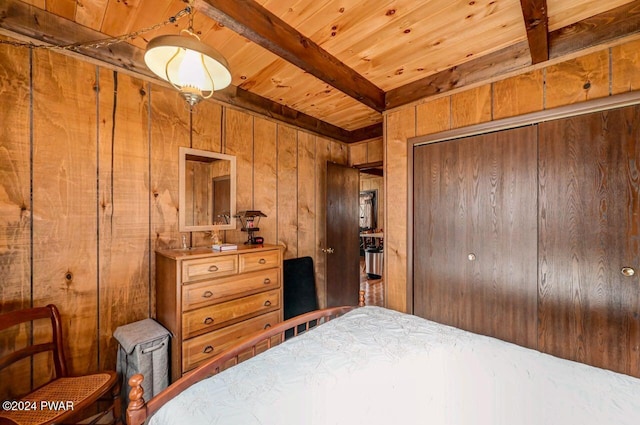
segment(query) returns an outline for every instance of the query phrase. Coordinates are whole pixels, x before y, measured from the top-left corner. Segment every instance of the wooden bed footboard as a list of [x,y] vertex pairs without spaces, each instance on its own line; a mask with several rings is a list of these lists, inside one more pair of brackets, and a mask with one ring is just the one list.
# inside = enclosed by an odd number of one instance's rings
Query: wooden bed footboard
[[[145,403],[142,383],[144,378],[141,374],[137,374],[128,379],[131,390],[129,395],[130,401],[126,413],[126,424],[131,425],[141,425],[162,406],[181,392],[195,383],[216,374],[225,369],[246,360],[267,349],[284,341],[286,336],[296,336],[314,327],[346,313],[356,308],[355,306],[345,306],[343,307],[334,307],[315,311],[298,316],[277,324],[265,330],[246,338],[212,358],[191,372],[182,377],[149,401]],[[359,306],[364,306],[364,291],[360,291],[359,300]]]

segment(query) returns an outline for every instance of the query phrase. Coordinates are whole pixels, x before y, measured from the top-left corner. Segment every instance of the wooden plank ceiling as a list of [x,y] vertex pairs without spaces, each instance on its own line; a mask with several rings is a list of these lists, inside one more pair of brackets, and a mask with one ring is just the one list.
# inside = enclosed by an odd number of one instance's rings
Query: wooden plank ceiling
[[[233,77],[232,87],[215,94],[216,99],[285,121],[322,135],[346,142],[353,142],[381,136],[382,111],[423,98],[572,53],[582,49],[636,33],[640,30],[640,0],[289,0],[193,0],[194,26],[203,41],[220,51],[228,59]],[[0,0],[0,29],[4,35],[25,37],[54,44],[80,42],[130,33],[163,22],[187,6],[183,0],[98,0],[81,2],[77,0]],[[129,42],[104,48],[82,48],[78,52],[146,76],[151,76],[141,59],[148,40],[162,34],[175,34],[188,25],[188,18],[176,22],[145,33]]]

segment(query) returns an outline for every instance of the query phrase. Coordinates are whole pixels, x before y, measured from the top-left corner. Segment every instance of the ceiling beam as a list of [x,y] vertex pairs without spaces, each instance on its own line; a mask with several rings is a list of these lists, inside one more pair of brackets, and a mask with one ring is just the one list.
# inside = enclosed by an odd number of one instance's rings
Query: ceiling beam
[[379,112],[384,111],[384,92],[379,88],[306,37],[275,15],[253,0],[195,0],[194,9],[251,41],[274,53],[280,57],[362,103]]
[[[386,108],[391,109],[422,99],[503,75],[531,65],[528,42],[522,42],[493,53],[448,69],[389,91],[386,94]],[[556,59],[597,45],[609,43],[624,37],[640,33],[640,0],[637,0],[627,4],[549,33],[549,59]]]
[[[85,27],[41,9],[16,0],[1,0],[0,5],[0,29],[3,34],[15,38],[26,38],[31,41],[57,46],[108,39],[107,35]],[[351,131],[346,130],[235,86],[230,86],[224,90],[214,92],[213,96],[214,100],[260,114],[303,129],[318,135],[348,143],[358,142],[382,135],[382,123]],[[75,48],[70,52],[94,59],[103,64],[107,64],[116,69],[126,70],[135,75],[167,87],[165,82],[157,78],[146,66],[143,59],[144,51],[123,41],[106,47],[96,48]]]
[[548,26],[547,5],[546,0],[520,0],[532,62],[535,64],[549,60]]
[[550,58],[558,58],[574,52],[621,38],[640,32],[640,0],[637,0],[583,20],[552,32],[549,34],[550,50]]
[[440,94],[478,82],[487,80],[493,77],[523,68],[531,64],[531,59],[529,53],[528,43],[524,41],[493,53],[445,70],[389,91],[386,94],[386,105],[389,110],[424,98]]

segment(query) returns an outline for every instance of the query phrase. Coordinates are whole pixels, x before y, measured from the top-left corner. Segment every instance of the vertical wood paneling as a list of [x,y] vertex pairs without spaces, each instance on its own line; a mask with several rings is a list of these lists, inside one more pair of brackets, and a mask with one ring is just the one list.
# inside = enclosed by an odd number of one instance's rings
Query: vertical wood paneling
[[[178,163],[179,147],[189,147],[189,113],[184,106],[183,100],[170,89],[151,85],[150,149],[151,173],[151,230],[152,246],[154,250],[159,249],[178,248],[182,244],[178,226],[178,208],[179,204],[178,189]],[[155,256],[152,256],[152,264],[155,264]],[[156,267],[151,267],[152,273]],[[209,146],[215,145],[211,142]]]
[[[253,117],[241,111],[230,109],[226,109],[225,116],[225,154],[236,155],[237,177],[236,206],[237,211],[251,210],[254,208],[253,203],[253,191],[254,185],[253,162],[254,155],[253,148]],[[237,231],[226,231],[225,242],[238,243],[244,243],[247,238],[247,233],[240,231],[241,222],[237,221]]]
[[347,146],[349,153],[349,165],[357,165],[383,161],[383,141],[381,137],[380,139],[371,140],[366,142],[351,144]]
[[348,145],[339,142],[331,141],[330,145],[331,147],[331,161],[340,164],[344,165],[348,164],[348,156],[349,152],[348,149]]
[[546,68],[545,108],[548,109],[564,105],[576,103],[609,95],[609,50],[603,50]]
[[100,365],[114,365],[117,343],[112,335],[116,327],[148,317],[150,309],[150,258],[151,252],[150,239],[149,120],[149,99],[145,83],[129,76],[101,69],[100,76],[101,95],[99,105],[100,111],[99,146],[99,269],[100,301],[99,305],[100,329]]
[[266,243],[276,243],[277,239],[278,208],[277,201],[277,183],[278,183],[276,166],[277,166],[277,123],[258,117],[254,117],[254,173],[256,177],[256,183],[254,189],[254,204],[255,208],[265,213],[267,217],[262,218],[260,222],[260,230],[259,235],[263,237]]
[[[96,210],[96,133],[97,119],[96,115],[95,66],[55,53],[39,50],[34,52],[33,99],[33,215],[33,304],[40,306],[52,303],[57,305],[62,315],[68,365],[72,373],[82,373],[97,369],[98,347],[96,336],[98,325],[97,271]],[[44,372],[36,368],[36,381]]]
[[383,138],[378,138],[367,143],[367,162],[374,162],[383,161]]
[[363,164],[367,163],[367,153],[368,147],[367,149],[368,144],[366,141],[361,143],[353,144],[349,145],[349,165],[356,165]]
[[408,310],[407,285],[407,185],[407,139],[415,136],[415,107],[406,107],[385,115],[386,140],[384,166],[384,173],[386,181],[385,190],[386,205],[384,215],[385,219],[384,230],[384,263],[385,301],[387,307],[403,312]]
[[531,112],[538,111],[543,109],[543,70],[536,70],[493,83],[493,119],[498,119],[525,114]]
[[326,254],[321,250],[327,247],[326,242],[326,187],[327,163],[331,158],[331,141],[321,137],[317,137],[316,146],[316,167],[315,174],[316,176],[315,187],[317,211],[316,217],[316,248],[314,265],[316,273],[316,285],[318,297],[319,307],[322,308],[326,307]]
[[[192,132],[191,134],[192,142],[190,147],[198,149],[221,153],[223,148],[222,143],[222,110],[222,106],[216,103],[204,101],[199,103],[195,109],[191,112],[192,126]],[[169,109],[164,113],[169,114],[175,113],[180,118],[187,110],[184,101],[181,97],[175,96],[175,91],[169,94],[175,104],[175,110]],[[171,115],[165,117],[171,121]],[[186,137],[190,135],[187,132]]]
[[613,47],[611,50],[612,71],[611,69],[612,89],[612,94],[617,94],[636,90],[640,89],[640,73],[638,69],[640,62],[640,40],[638,40]]
[[[30,166],[30,94],[29,51],[0,44],[0,122],[5,123],[0,134],[0,274],[1,278],[0,291],[0,313],[3,313],[29,307],[31,299],[31,231]],[[2,371],[0,382],[0,399],[6,400],[28,391],[30,384],[30,363],[26,361]],[[25,346],[31,327],[25,327],[0,332],[0,356]]]
[[451,126],[451,96],[447,96],[442,98],[420,104],[416,106],[416,135],[421,135],[434,133],[442,131],[449,130]]
[[298,238],[297,257],[309,256],[313,257],[315,254],[316,238],[316,228],[315,223],[317,211],[316,204],[315,185],[309,183],[316,180],[315,176],[316,168],[315,160],[316,144],[316,136],[298,130],[298,155],[297,159],[298,163],[297,169],[298,175],[297,179],[298,207]]
[[[190,147],[198,149],[221,153],[223,148],[222,131],[222,107],[214,102],[202,101],[191,112],[192,129],[191,134],[191,143]],[[191,232],[191,246],[198,246],[210,245],[212,234],[209,232]],[[179,117],[181,108],[184,114],[187,110],[184,100],[173,91],[168,93],[176,104],[176,113]],[[188,142],[189,136],[189,126],[187,125],[185,129],[186,133],[184,136],[187,142],[185,146],[189,146]],[[174,161],[173,165],[177,174],[177,163]],[[176,185],[172,186],[176,191],[177,197],[177,180]],[[225,231],[218,234],[223,237]],[[171,108],[166,113],[171,114]],[[178,158],[176,154],[173,158]],[[209,180],[207,184],[212,184]]]
[[297,198],[297,131],[290,127],[282,125],[278,125],[277,155],[278,217],[278,228],[277,243],[285,245],[285,250],[283,255],[285,259],[298,257],[297,245],[298,241]]
[[451,96],[451,107],[452,115],[451,120],[452,124],[452,128],[462,127],[489,121],[492,119],[491,85],[485,85],[458,93]]

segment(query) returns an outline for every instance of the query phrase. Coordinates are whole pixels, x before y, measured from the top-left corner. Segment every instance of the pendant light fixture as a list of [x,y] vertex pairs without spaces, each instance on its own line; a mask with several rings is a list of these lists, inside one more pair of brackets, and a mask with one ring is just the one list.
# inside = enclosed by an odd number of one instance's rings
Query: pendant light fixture
[[165,35],[154,38],[148,43],[144,57],[145,63],[152,72],[179,90],[191,108],[201,100],[210,98],[215,90],[225,89],[231,82],[231,75],[227,61],[220,53],[213,48],[203,43],[193,30],[193,23],[192,6],[189,6],[189,28],[181,31],[180,35]]

